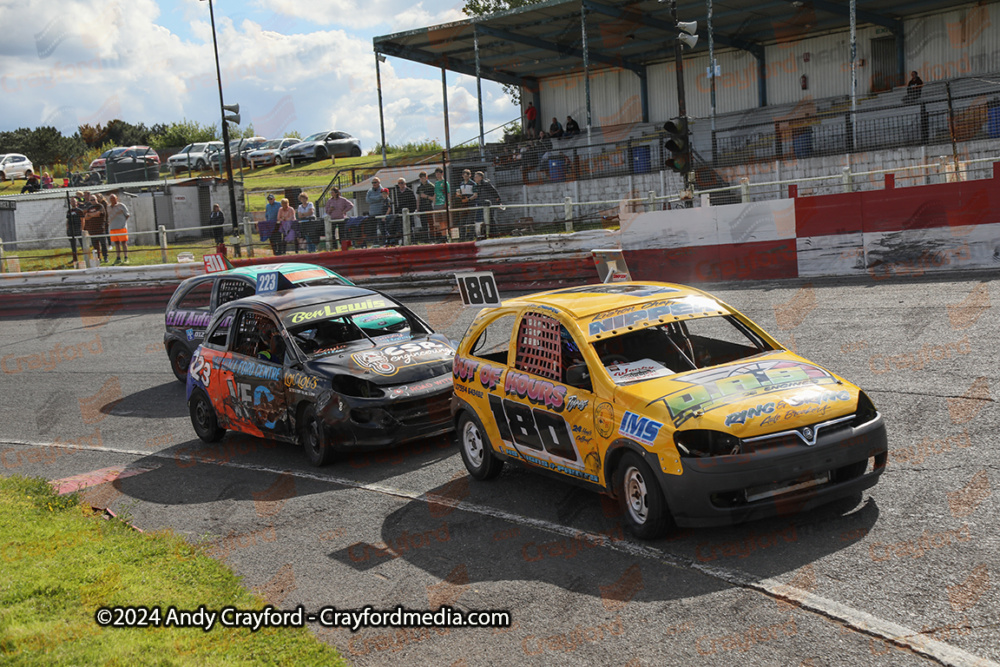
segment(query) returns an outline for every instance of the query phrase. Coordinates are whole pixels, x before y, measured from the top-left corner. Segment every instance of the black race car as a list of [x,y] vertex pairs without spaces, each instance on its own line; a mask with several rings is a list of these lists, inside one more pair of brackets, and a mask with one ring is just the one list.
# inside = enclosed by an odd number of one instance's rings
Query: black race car
[[454,344],[444,336],[436,333],[414,313],[385,294],[356,286],[325,286],[254,295],[221,305],[213,316],[203,342],[194,353],[187,378],[187,393],[192,423],[198,436],[207,443],[220,440],[227,429],[303,445],[310,462],[317,466],[329,463],[335,451],[382,447],[452,431],[450,412]]

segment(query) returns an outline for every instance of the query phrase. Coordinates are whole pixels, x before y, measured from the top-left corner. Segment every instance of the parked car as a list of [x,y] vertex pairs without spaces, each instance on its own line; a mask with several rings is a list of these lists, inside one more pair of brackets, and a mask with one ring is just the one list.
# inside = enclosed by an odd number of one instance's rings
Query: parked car
[[[448,405],[452,390],[453,344],[404,306],[383,293],[355,286],[329,286],[287,290],[235,300],[221,307],[213,317],[204,340],[193,355],[186,385],[190,418],[195,432],[204,442],[217,442],[230,430],[264,438],[301,444],[310,463],[318,467],[330,462],[336,452],[385,447],[452,431]],[[377,315],[382,324],[375,327],[361,325],[360,318]]]
[[0,154],[0,182],[10,179],[25,178],[25,175],[28,170],[35,171],[32,162],[24,155],[12,153]]
[[304,139],[287,150],[285,154],[288,161],[293,162],[297,160],[325,159],[331,156],[340,157],[357,157],[362,155],[360,140],[345,132],[333,131],[327,131],[314,134]]
[[89,171],[98,173],[102,179],[105,177],[106,167],[106,160],[125,154],[129,149],[126,147],[116,147],[105,151],[97,158],[92,161],[89,166]]
[[247,154],[247,160],[250,168],[254,169],[260,166],[281,165],[285,160],[282,152],[301,141],[296,138],[272,139]]
[[160,159],[156,151],[147,146],[137,146],[126,147],[115,147],[104,152],[90,163],[89,171],[96,172],[103,178],[106,176],[106,163],[110,160],[128,160],[137,161],[141,159],[146,161],[147,165],[160,165]]
[[168,167],[173,174],[186,169],[196,170],[203,170],[207,168],[212,155],[219,151],[223,150],[223,143],[216,141],[189,144],[176,154],[169,157],[167,161]]
[[657,538],[671,526],[718,526],[810,509],[837,499],[853,497],[876,484],[887,463],[886,423],[861,388],[789,351],[742,314],[705,292],[677,284],[625,282],[564,289],[517,298],[479,312],[459,345],[455,358],[453,407],[463,461],[473,479],[494,479],[508,461],[574,481],[618,499],[627,526],[640,538]]
[[[261,146],[267,141],[265,137],[253,137],[230,140],[230,155],[234,166],[241,165],[245,167],[248,166],[247,155]],[[211,160],[212,168],[218,170],[224,158],[224,151],[220,151],[212,155]]]
[[[165,316],[164,346],[175,375],[182,383],[186,380],[191,355],[201,342],[211,316],[219,307],[231,301],[255,294],[258,276],[263,273],[280,272],[294,287],[308,287],[338,285],[354,285],[350,280],[327,268],[307,263],[288,262],[284,263],[248,266],[214,272],[187,279],[178,286],[167,305]],[[369,319],[361,318],[361,326],[382,326],[381,317],[373,317]]]

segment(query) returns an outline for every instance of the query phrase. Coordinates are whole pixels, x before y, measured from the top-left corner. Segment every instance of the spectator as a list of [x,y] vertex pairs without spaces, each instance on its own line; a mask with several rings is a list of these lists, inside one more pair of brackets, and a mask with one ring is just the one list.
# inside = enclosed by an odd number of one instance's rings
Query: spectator
[[565,130],[563,136],[565,137],[569,137],[577,135],[580,133],[580,128],[577,122],[571,116],[567,116]]
[[220,206],[217,202],[213,207],[209,222],[212,229],[212,233],[217,247],[217,251],[224,255],[224,248],[219,251],[218,246],[224,246],[224,230],[225,218]]
[[471,227],[475,221],[477,212],[475,209],[477,196],[471,170],[465,169],[462,173],[462,182],[458,185],[455,195],[456,206],[459,210],[458,218],[461,231],[461,238],[468,240],[473,233]]
[[529,101],[527,109],[525,110],[526,126],[526,135],[532,138],[535,137],[537,116],[537,109],[534,107],[533,102]]
[[[404,208],[412,214],[416,213],[418,206],[416,196],[413,190],[409,188],[405,178],[400,177],[397,181],[397,187],[393,193],[394,201],[394,209],[399,216],[402,216]],[[411,214],[411,231],[419,228],[419,217]]]
[[384,206],[382,202],[382,189],[380,179],[374,176],[371,181],[371,188],[366,192],[365,197],[369,209],[367,218],[363,224],[362,236],[366,239],[366,244],[368,238],[378,238],[380,235],[380,222],[376,217],[383,215],[384,210]]
[[564,133],[562,124],[560,124],[556,117],[553,117],[550,127],[549,133],[551,137],[556,138],[562,137]]
[[337,186],[331,187],[331,197],[326,201],[325,210],[326,214],[331,220],[338,221],[338,227],[341,231],[341,239],[345,238],[346,232],[346,228],[340,223],[349,217],[348,215],[354,208],[354,203],[348,199],[341,196],[341,192]]
[[280,236],[277,230],[278,220],[278,213],[281,207],[276,201],[273,194],[268,194],[264,215],[265,219],[258,224],[261,241],[269,241],[273,254],[278,255],[277,248],[280,241]]
[[49,172],[45,172],[41,181],[41,185],[43,189],[51,189],[53,186],[53,179]]
[[[110,240],[115,244],[116,258],[114,264],[129,264],[128,251],[128,235],[127,224],[130,214],[126,206],[118,201],[117,195],[111,194],[108,209],[108,221]],[[124,252],[124,262],[122,258],[122,252]]]
[[904,103],[915,103],[920,97],[924,83],[919,76],[917,71],[911,71],[911,77],[907,85],[907,91],[904,99]]
[[[476,185],[477,199],[477,204],[481,207],[488,205],[494,207],[501,205],[501,199],[499,193],[490,181],[485,178],[485,174],[481,171],[477,171],[474,176]],[[484,236],[486,232],[481,232],[478,224],[484,221],[482,210],[480,209],[477,216],[477,237]],[[496,223],[499,211],[493,210],[491,213],[492,218],[491,222]]]
[[296,212],[296,218],[299,222],[299,229],[302,237],[305,239],[307,252],[312,253],[316,251],[319,234],[315,208],[313,203],[309,201],[308,195],[304,192],[299,194],[299,200],[300,204]]
[[103,256],[103,261],[107,263],[107,256],[108,250],[105,232],[107,217],[105,208],[100,203],[97,195],[91,194],[86,203],[86,207],[84,217],[84,228],[91,237],[91,241],[92,249],[97,252],[99,260]]
[[429,180],[426,172],[422,171],[419,175],[420,182],[416,187],[417,205],[417,209],[420,214],[417,218],[421,227],[423,227],[423,236],[429,240],[430,236],[430,228],[433,223],[432,215],[423,215],[433,210],[435,195],[434,188],[434,184]]
[[389,188],[383,188],[381,192],[382,202],[382,207],[384,218],[381,227],[382,233],[378,236],[382,237],[383,243],[387,246],[397,244],[399,239],[401,230],[401,225],[400,216],[394,212],[394,205]]
[[297,246],[295,224],[295,210],[290,207],[289,202],[287,198],[283,198],[279,209],[277,218],[278,222],[279,250],[277,254],[285,255],[288,243],[295,245],[297,252]]
[[[83,193],[78,191],[74,197],[68,199],[68,208],[66,216],[66,232],[70,240],[73,257],[72,264],[74,267],[79,260],[77,248],[77,240],[81,235],[81,228],[84,212],[82,208],[81,209]],[[84,251],[82,240],[80,238],[80,250]]]
[[41,188],[37,176],[29,168],[25,174],[26,181],[20,192],[21,194],[28,193],[33,193],[39,191]]
[[442,236],[446,241],[449,231],[450,224],[448,218],[448,198],[450,195],[450,185],[444,178],[444,169],[440,167],[435,169],[435,173],[434,190],[435,194],[434,203],[434,208],[436,212],[435,230],[435,234]]

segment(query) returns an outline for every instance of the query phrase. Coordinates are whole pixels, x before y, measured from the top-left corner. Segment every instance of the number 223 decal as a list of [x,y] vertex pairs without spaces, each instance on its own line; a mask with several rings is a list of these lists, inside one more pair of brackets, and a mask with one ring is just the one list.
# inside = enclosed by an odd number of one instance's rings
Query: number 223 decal
[[210,383],[210,375],[212,367],[211,361],[204,358],[202,354],[198,353],[192,360],[190,370],[202,383],[207,388]]

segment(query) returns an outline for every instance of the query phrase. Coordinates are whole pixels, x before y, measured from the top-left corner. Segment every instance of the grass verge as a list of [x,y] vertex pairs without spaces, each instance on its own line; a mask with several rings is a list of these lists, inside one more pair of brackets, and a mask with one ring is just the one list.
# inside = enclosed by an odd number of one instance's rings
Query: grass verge
[[0,656],[0,664],[61,666],[66,665],[347,665],[336,651],[315,639],[306,628],[231,629],[216,625],[209,633],[197,628],[101,628],[94,620],[99,606],[154,606],[193,610],[202,605],[214,612],[228,605],[241,609],[263,609],[265,601],[243,588],[238,577],[226,566],[204,554],[204,550],[169,532],[138,534],[120,521],[100,519],[73,496],[57,497],[44,479],[0,476]]

